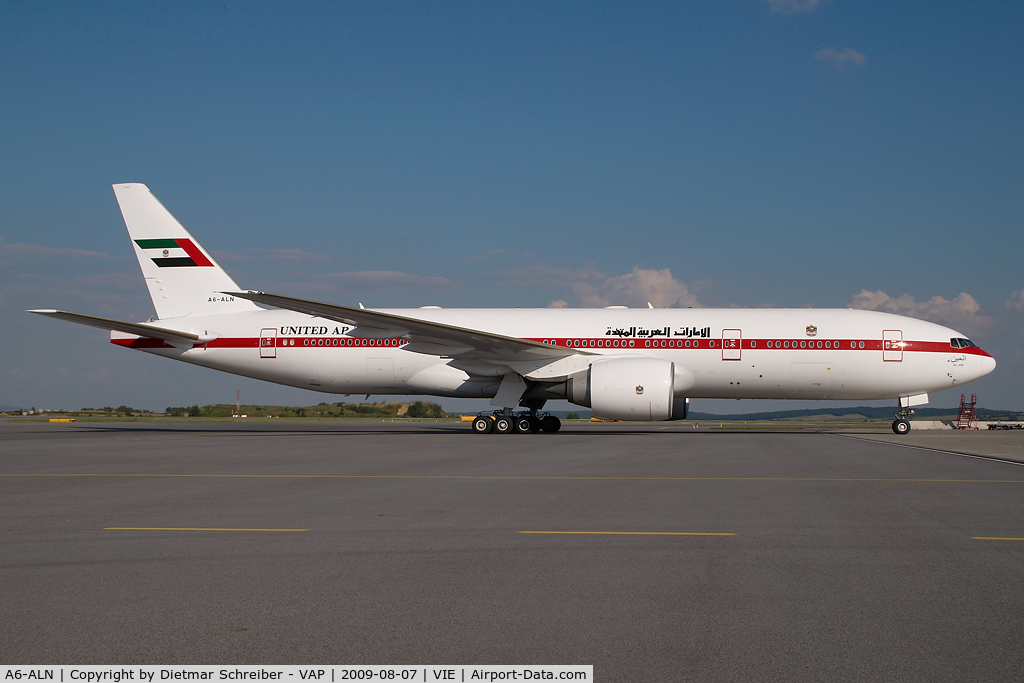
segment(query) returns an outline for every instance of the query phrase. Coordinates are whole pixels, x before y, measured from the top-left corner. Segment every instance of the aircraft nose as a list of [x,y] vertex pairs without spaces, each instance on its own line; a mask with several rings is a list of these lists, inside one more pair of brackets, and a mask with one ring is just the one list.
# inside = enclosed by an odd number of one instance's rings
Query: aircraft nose
[[995,369],[997,364],[994,358],[988,355],[980,357],[981,376],[984,376],[990,373]]

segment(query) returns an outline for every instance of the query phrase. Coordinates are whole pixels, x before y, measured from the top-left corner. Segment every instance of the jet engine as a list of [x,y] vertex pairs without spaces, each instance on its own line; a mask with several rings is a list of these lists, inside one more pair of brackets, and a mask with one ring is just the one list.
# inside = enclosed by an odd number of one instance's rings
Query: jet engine
[[567,397],[572,403],[591,408],[595,417],[606,419],[631,420],[667,420],[673,418],[675,368],[671,361],[661,359],[633,357],[594,361],[588,369],[573,374],[567,384]]

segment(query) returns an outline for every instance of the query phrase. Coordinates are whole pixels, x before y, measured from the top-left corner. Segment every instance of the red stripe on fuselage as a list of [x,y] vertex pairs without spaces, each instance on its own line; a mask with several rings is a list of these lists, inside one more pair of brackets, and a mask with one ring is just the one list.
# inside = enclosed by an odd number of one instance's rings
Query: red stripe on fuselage
[[[720,352],[723,347],[722,339],[628,340],[612,340],[593,338],[524,338],[524,340],[545,343],[551,346],[598,351],[648,351],[652,350],[679,351],[705,350]],[[829,340],[830,348],[818,348],[817,340],[743,339],[740,348],[755,352],[795,351],[814,352],[838,351],[849,352],[883,351],[882,340]],[[278,348],[333,348],[337,349],[400,348],[409,342],[401,339],[371,340],[340,336],[336,337],[274,337],[274,346]],[[909,353],[935,353],[972,355],[992,357],[980,347],[953,348],[946,342],[916,341],[903,341],[902,351]],[[260,348],[261,338],[243,338],[221,337],[204,344],[194,344],[194,348]],[[175,348],[158,339],[140,338],[136,339],[112,339],[111,343],[132,348]],[[802,340],[809,346],[798,347]],[[789,348],[781,344],[789,340]],[[614,341],[618,341],[620,346],[613,346]],[[669,341],[674,342],[674,346],[668,346]],[[688,340],[691,346],[684,346]],[[770,340],[773,347],[767,347]],[[598,346],[599,341],[606,345]]]

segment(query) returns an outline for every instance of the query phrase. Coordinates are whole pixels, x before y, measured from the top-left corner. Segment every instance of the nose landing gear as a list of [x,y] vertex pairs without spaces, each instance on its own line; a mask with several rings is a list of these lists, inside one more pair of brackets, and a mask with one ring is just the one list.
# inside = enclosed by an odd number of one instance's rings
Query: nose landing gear
[[909,433],[911,426],[909,421],[904,419],[898,419],[894,420],[891,426],[895,434],[902,435]]
[[894,414],[896,418],[891,425],[893,432],[899,435],[904,435],[910,432],[912,426],[907,418],[915,412],[908,407],[900,406]]

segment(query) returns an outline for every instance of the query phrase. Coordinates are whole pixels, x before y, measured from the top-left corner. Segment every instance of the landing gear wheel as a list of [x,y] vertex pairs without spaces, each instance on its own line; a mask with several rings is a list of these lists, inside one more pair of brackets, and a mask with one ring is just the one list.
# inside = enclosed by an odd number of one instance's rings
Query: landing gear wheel
[[561,426],[560,420],[556,417],[552,415],[549,415],[540,420],[540,428],[547,433],[555,433],[559,431]]
[[532,420],[528,416],[514,417],[514,429],[517,434],[526,434],[533,433],[534,427]]
[[541,420],[535,416],[528,416],[531,423],[531,433],[537,433],[541,431]]
[[472,421],[472,429],[474,433],[483,434],[490,433],[494,428],[495,424],[492,418],[485,416],[479,416]]
[[910,422],[904,419],[898,419],[892,422],[892,428],[893,432],[899,435],[904,435],[908,433],[911,429]]
[[497,416],[494,420],[494,432],[501,434],[508,434],[512,432],[514,427],[512,418],[505,416]]

